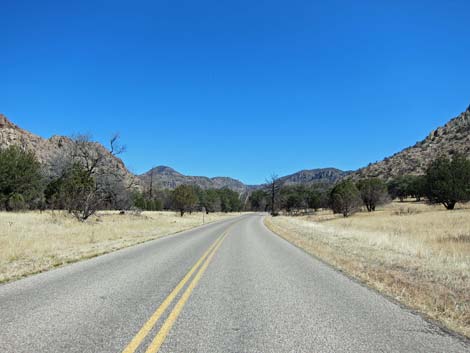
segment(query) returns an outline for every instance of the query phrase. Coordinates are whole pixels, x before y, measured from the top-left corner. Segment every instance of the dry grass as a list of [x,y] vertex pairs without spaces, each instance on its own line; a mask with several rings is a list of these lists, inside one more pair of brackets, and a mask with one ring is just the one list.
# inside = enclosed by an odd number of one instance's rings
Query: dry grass
[[[0,217],[0,283],[9,281],[83,259],[92,257],[163,236],[192,228],[202,224],[202,213],[195,213],[186,215],[182,218],[174,212],[145,212],[139,215],[126,214],[121,216],[115,212],[102,212],[86,222],[79,222],[65,213],[59,212],[49,212],[7,213],[1,212]],[[206,223],[233,216],[234,214],[219,214],[205,215]]]
[[394,203],[372,214],[361,213],[349,218],[338,217],[328,212],[321,212],[312,216],[267,218],[266,223],[271,229],[293,243],[373,287],[424,313],[448,327],[470,337],[470,209],[463,207],[454,211],[447,211],[440,207],[408,203]]

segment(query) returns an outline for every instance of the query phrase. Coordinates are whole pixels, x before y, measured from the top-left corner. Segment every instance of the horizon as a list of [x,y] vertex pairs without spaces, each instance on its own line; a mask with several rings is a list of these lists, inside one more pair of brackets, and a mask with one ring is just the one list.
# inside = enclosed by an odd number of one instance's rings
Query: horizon
[[[218,178],[222,178],[226,177],[238,180],[247,186],[260,185],[265,183],[265,181],[256,184],[252,184],[246,183],[242,180],[232,177],[228,175],[217,175],[211,176],[202,174],[200,175],[189,174],[176,169],[171,166],[167,165],[155,165],[149,169],[141,172],[135,172],[131,170],[129,171],[138,176],[145,174],[153,169],[162,167],[171,169],[176,172],[186,176],[199,177]],[[7,116],[0,112],[0,116],[4,116],[6,118],[13,124],[22,129],[40,137],[44,139],[48,139],[54,136],[66,136],[59,133],[54,134],[50,136],[43,136],[39,135],[34,132],[24,128],[13,121]],[[353,170],[344,170],[331,166],[329,167],[304,169],[300,169],[296,171],[281,175],[279,177],[289,176],[289,175],[304,171],[319,169],[337,169],[344,172],[350,172]],[[123,155],[119,155],[116,156],[124,161],[124,156],[127,151],[124,151]],[[102,144],[106,147],[106,141],[96,141]],[[93,136],[90,134],[91,138]]]
[[282,176],[305,170],[331,167],[343,170],[355,170],[380,160],[410,146],[464,111],[470,100],[465,80],[470,74],[468,63],[470,30],[465,23],[470,4],[464,1],[436,2],[423,6],[421,1],[380,4],[368,1],[353,5],[346,1],[317,4],[305,1],[260,3],[241,2],[224,4],[208,1],[197,3],[141,3],[131,6],[113,2],[69,4],[51,0],[48,4],[11,2],[3,7],[6,54],[0,60],[4,83],[0,88],[0,109],[15,124],[42,137],[88,133],[106,146],[106,139],[118,131],[129,151],[120,157],[132,172],[141,174],[158,165],[168,166],[185,175],[234,178],[248,185],[261,184],[272,173]]
[[[169,165],[157,164],[144,171],[138,172],[129,169],[124,157],[127,151],[127,145],[124,145],[126,148],[123,154],[115,156],[123,160],[130,172],[138,176],[145,174],[156,168],[169,168],[176,172],[185,176],[198,177],[207,177],[211,179],[218,178],[223,178],[227,177],[241,182],[247,186],[255,186],[265,184],[269,176],[265,177],[264,181],[256,183],[248,183],[243,180],[237,178],[229,175],[212,175],[200,174],[200,175],[188,173],[177,169]],[[313,170],[334,169],[344,172],[353,172],[358,170],[367,166],[367,164],[354,169],[344,169],[333,166],[318,167],[308,168],[304,168],[282,174],[272,173],[271,175],[276,175],[280,178],[292,175],[300,172]],[[2,115],[12,123],[20,128],[40,137],[47,140],[53,136],[72,136],[75,134],[67,135],[58,134],[47,136],[42,136],[37,134],[33,131],[30,131],[17,124],[0,111],[0,116]],[[384,157],[385,158],[390,157],[396,153],[400,152],[407,148],[412,146],[411,144],[396,152]],[[462,113],[459,114],[447,120],[446,123],[459,116]],[[445,125],[445,124],[436,127],[426,135],[426,136],[433,131]],[[106,147],[106,141],[96,141],[102,144]],[[470,109],[470,104],[463,112]],[[88,133],[90,137],[94,136],[90,133]]]

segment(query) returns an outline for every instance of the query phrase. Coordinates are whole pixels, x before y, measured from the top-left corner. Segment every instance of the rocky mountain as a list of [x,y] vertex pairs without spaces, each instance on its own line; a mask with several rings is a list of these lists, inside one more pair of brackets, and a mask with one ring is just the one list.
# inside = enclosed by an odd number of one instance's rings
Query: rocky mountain
[[280,178],[284,185],[292,185],[301,184],[305,185],[318,184],[332,185],[349,174],[351,172],[347,172],[334,168],[324,168],[322,169],[303,170],[290,175],[285,176]]
[[[187,176],[182,174],[167,166],[158,166],[144,174],[138,176],[143,185],[149,186],[152,177],[154,188],[173,189],[179,185],[188,184],[197,185],[203,189],[214,188],[228,188],[243,194],[244,193],[264,186],[262,185],[246,185],[235,179],[227,177],[217,177],[211,178],[200,176]],[[318,184],[331,185],[350,173],[333,168],[320,169],[305,170],[286,176],[280,178],[285,185],[292,185],[301,184],[305,185]]]
[[[353,172],[347,172],[332,168],[304,170],[280,178],[285,185],[306,184],[317,184],[331,185],[344,178],[349,177],[355,179],[367,177],[379,177],[385,179],[407,174],[422,174],[431,160],[441,154],[451,155],[455,153],[462,153],[470,157],[470,105],[466,111],[451,120],[447,124],[432,131],[425,139],[382,161],[370,165]],[[137,180],[139,185],[148,186],[152,177],[154,187],[172,189],[181,184],[192,184],[197,185],[204,189],[227,187],[240,193],[246,193],[262,186],[246,185],[238,180],[227,177],[218,177],[212,178],[201,176],[190,176],[184,175],[167,166],[159,166],[137,177],[128,171],[122,160],[114,156],[103,146],[97,143],[91,143],[94,149],[105,155],[106,165],[125,175],[128,180]],[[40,162],[50,167],[56,159],[66,151],[70,151],[73,142],[70,138],[62,136],[53,136],[47,140],[20,128],[0,114],[0,149],[12,145],[18,145],[35,152]]]
[[216,188],[216,189],[225,188],[225,187],[238,192],[243,193],[247,191],[248,187],[238,180],[227,177],[216,177],[212,178],[201,176],[186,176],[167,166],[158,166],[143,174],[138,176],[144,185],[150,185],[152,178],[152,182],[155,188],[168,189],[173,189],[180,185],[185,184],[197,185],[203,189]]
[[355,172],[351,175],[354,179],[368,177],[379,177],[385,179],[389,179],[397,176],[409,174],[419,175],[424,173],[430,161],[440,155],[451,155],[455,153],[461,153],[470,157],[470,105],[466,111],[451,120],[445,125],[434,130],[423,140],[408,148],[396,154],[377,163],[372,164]]
[[[5,116],[0,113],[0,148],[6,148],[13,145],[19,146],[27,150],[34,152],[40,163],[44,165],[50,173],[59,160],[72,151],[74,142],[69,137],[61,136],[53,136],[49,139],[45,139],[37,135],[31,133],[21,128],[14,124]],[[102,164],[109,170],[113,171],[114,173],[122,176],[130,183],[135,177],[126,167],[121,159],[113,155],[101,144],[94,142],[90,142],[87,144],[92,152],[103,156],[103,160]]]

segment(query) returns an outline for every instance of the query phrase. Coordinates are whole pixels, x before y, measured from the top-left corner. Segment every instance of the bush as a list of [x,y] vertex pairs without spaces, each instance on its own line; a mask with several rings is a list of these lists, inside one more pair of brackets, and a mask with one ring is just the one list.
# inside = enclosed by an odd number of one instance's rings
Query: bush
[[189,210],[190,212],[194,208],[198,201],[197,195],[193,187],[189,185],[180,185],[173,190],[172,195],[172,201],[174,209],[180,212],[181,217],[183,217],[184,213]]
[[361,202],[360,193],[355,184],[351,180],[347,180],[339,183],[333,188],[330,194],[330,199],[331,207],[334,213],[339,213],[346,217],[350,216],[358,210],[360,206]]
[[25,208],[29,204],[40,198],[42,191],[42,177],[39,163],[32,152],[25,151],[18,147],[14,146],[0,151],[0,201],[4,209],[8,210],[12,210],[18,207]]
[[380,179],[374,178],[360,180],[356,185],[360,192],[360,196],[364,204],[369,212],[375,211],[376,206],[383,204],[387,201],[387,187],[385,183]]
[[455,154],[452,159],[443,156],[438,158],[431,163],[427,170],[426,177],[426,190],[427,196],[430,202],[443,204],[449,210],[453,210],[457,202],[466,202],[470,201],[470,161],[466,159],[463,155]]
[[14,193],[10,198],[8,202],[8,206],[9,210],[14,211],[16,211],[25,210],[27,207],[24,197],[20,194]]
[[387,184],[388,192],[391,198],[394,199],[398,198],[401,202],[402,201],[409,196],[411,196],[410,193],[410,185],[412,182],[410,176],[406,175],[395,178],[395,179],[392,180]]

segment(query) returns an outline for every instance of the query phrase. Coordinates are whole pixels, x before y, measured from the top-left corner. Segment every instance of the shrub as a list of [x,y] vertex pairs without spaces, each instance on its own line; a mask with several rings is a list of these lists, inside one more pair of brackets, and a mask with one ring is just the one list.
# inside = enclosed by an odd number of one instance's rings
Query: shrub
[[360,192],[360,196],[364,204],[369,212],[375,211],[376,207],[377,206],[385,203],[387,199],[387,187],[385,183],[380,179],[374,178],[360,180],[356,185]]
[[6,149],[0,151],[0,201],[4,209],[12,210],[20,205],[23,209],[28,204],[39,198],[42,193],[42,177],[39,163],[33,153],[23,150],[15,145]]
[[428,198],[431,203],[441,203],[449,210],[453,210],[457,202],[466,202],[470,201],[470,161],[460,154],[455,154],[452,159],[442,156],[433,161],[427,169],[426,178],[426,191]]
[[8,202],[8,206],[9,210],[16,211],[25,210],[27,207],[24,197],[21,194],[15,193],[10,198]]
[[344,217],[348,217],[354,213],[359,209],[361,202],[360,193],[355,184],[351,180],[347,180],[337,184],[332,190],[330,194],[330,201],[332,209],[334,213],[341,213]]
[[197,195],[193,187],[189,185],[180,185],[173,190],[172,195],[172,201],[174,209],[180,212],[181,218],[187,210],[191,211],[198,201]]

